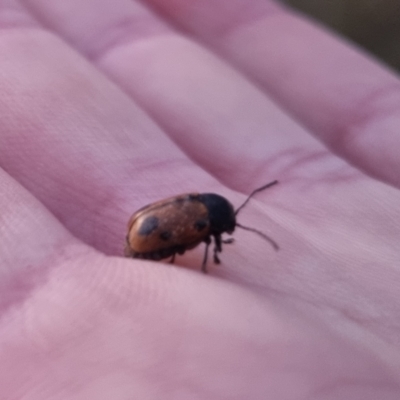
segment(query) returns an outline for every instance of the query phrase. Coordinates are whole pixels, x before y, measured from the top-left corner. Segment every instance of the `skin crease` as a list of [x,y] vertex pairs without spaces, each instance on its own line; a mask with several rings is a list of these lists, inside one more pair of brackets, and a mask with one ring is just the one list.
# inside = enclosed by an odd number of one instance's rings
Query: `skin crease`
[[[0,2],[0,188],[1,227],[0,232],[0,397],[6,399],[238,399],[398,400],[400,393],[400,309],[398,291],[400,283],[400,230],[398,77],[331,34],[265,0],[215,0],[156,0],[139,2],[123,0],[29,0]],[[235,243],[224,247],[220,266],[210,265],[207,277],[199,271],[204,249],[200,247],[177,259],[176,265],[121,258],[128,219],[140,207],[169,196],[192,191],[220,193],[237,207],[253,189],[277,178],[280,184],[256,196],[239,216],[240,222],[264,231],[280,244],[278,253],[250,232],[234,231]]]

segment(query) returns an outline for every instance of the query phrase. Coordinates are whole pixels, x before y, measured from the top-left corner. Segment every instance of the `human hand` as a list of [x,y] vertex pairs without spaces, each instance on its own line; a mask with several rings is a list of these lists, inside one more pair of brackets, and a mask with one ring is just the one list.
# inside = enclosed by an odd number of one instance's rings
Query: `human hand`
[[[399,222],[400,204],[398,168],[398,80],[391,73],[338,40],[265,0],[211,1],[149,0],[145,2],[25,0],[20,9],[16,3],[1,6],[3,33],[0,43],[1,131],[1,268],[0,398],[53,399],[267,399],[398,399],[399,390]],[[235,232],[236,244],[225,247],[220,267],[209,264],[210,275],[201,275],[202,246],[176,259],[178,266],[121,258],[129,215],[145,204],[179,193],[196,191],[221,193],[237,206],[252,189],[277,178],[281,184],[257,196],[240,215],[240,221],[268,233],[282,248],[277,254],[261,239],[247,232]]]

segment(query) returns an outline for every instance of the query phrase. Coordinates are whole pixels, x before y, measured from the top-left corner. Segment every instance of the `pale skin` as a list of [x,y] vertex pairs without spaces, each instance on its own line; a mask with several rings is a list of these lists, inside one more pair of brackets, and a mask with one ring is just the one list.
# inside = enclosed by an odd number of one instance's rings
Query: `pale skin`
[[[256,399],[329,399],[398,400],[400,391],[400,185],[399,128],[400,84],[395,74],[340,39],[266,0],[193,0],[103,1],[25,0],[20,3],[6,2],[0,5],[0,160],[1,213],[0,268],[0,397],[6,399]],[[238,206],[253,189],[277,178],[281,183],[256,196],[240,214],[239,221],[267,233],[281,246],[278,252],[251,232],[234,231],[235,243],[224,246],[219,267],[209,262],[209,275],[200,273],[203,245],[177,258],[175,265],[123,258],[127,220],[137,208],[169,196],[194,191],[219,193]]]

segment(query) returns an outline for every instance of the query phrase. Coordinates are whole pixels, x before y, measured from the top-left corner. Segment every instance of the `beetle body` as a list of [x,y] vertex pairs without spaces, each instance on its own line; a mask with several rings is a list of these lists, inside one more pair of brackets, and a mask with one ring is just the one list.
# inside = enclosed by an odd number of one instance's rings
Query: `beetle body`
[[133,214],[128,223],[128,233],[126,237],[125,256],[135,258],[159,260],[171,257],[173,263],[176,254],[182,254],[204,242],[206,246],[202,267],[202,272],[207,273],[206,266],[209,246],[214,238],[214,252],[213,257],[216,264],[220,263],[218,255],[222,250],[222,243],[232,243],[233,239],[222,240],[222,233],[232,234],[237,227],[256,233],[267,241],[277,250],[278,246],[273,240],[263,233],[255,229],[244,226],[237,222],[237,215],[254,194],[278,183],[278,181],[274,181],[253,191],[242,205],[235,210],[231,203],[220,195],[212,193],[188,193],[162,200],[143,207]]
[[[236,225],[236,220],[234,208],[225,198],[219,195],[210,193],[201,194],[197,193],[189,193],[159,201],[142,208],[133,214],[128,224],[128,234],[126,238],[125,255],[129,257],[155,260],[159,260],[170,257],[174,258],[175,254],[182,254],[187,250],[192,249],[204,241],[208,247],[213,237],[215,242],[214,261],[219,264],[218,252],[222,251],[222,233],[232,234]],[[206,262],[207,254],[205,254],[202,270],[206,273]]]

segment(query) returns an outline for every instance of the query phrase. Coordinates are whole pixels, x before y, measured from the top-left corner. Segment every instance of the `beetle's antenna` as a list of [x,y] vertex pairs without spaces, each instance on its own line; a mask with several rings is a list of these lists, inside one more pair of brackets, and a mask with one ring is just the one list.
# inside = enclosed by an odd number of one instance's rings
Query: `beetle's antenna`
[[[242,205],[237,208],[235,212],[235,217],[239,212],[248,202],[255,194],[268,188],[278,183],[278,180],[274,180],[274,181],[267,184],[259,188],[254,190],[248,197]],[[239,226],[238,223],[237,225]]]
[[240,224],[236,223],[236,226],[241,228],[245,230],[253,232],[257,234],[263,238],[271,244],[273,248],[277,251],[279,250],[279,247],[277,243],[272,239],[262,232],[250,227],[244,226]]

